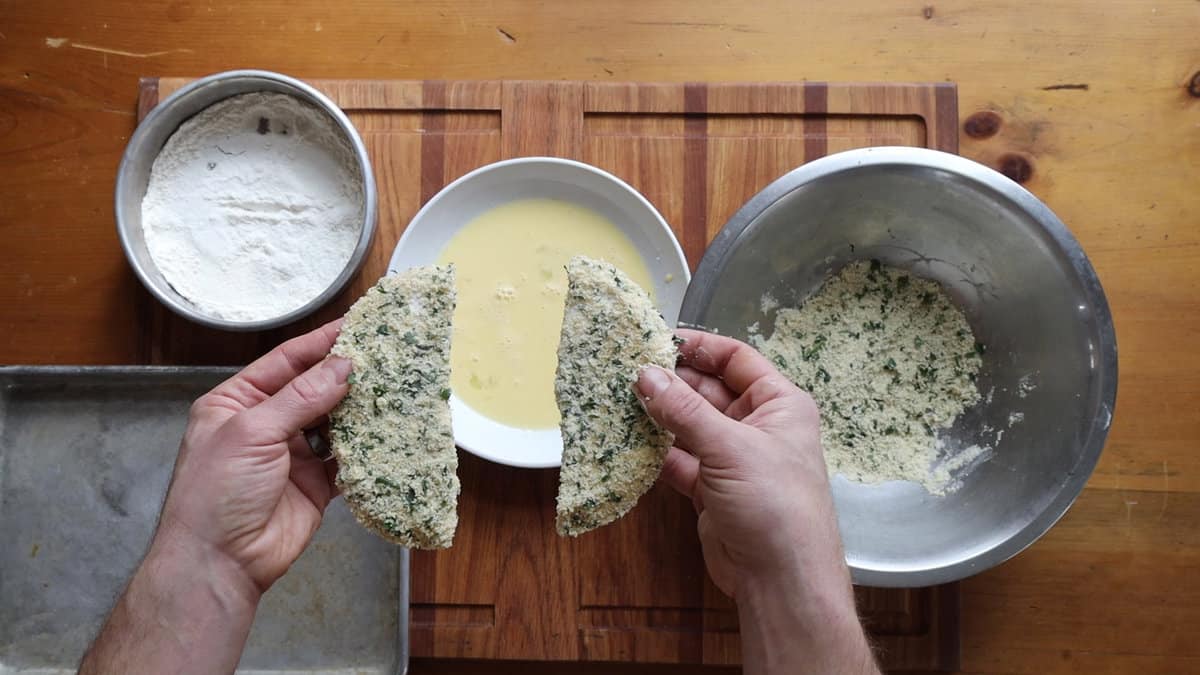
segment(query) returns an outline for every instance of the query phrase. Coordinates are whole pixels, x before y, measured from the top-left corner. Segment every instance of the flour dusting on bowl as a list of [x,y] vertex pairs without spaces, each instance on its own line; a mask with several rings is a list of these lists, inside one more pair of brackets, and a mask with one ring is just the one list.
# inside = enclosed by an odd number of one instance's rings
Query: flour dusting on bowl
[[180,125],[155,159],[141,209],[144,240],[156,266],[173,288],[208,316],[233,321],[259,321],[284,315],[315,299],[333,283],[352,257],[361,232],[364,211],[363,178],[351,146],[332,119],[318,108],[286,94],[258,92],[237,95],[215,103]]

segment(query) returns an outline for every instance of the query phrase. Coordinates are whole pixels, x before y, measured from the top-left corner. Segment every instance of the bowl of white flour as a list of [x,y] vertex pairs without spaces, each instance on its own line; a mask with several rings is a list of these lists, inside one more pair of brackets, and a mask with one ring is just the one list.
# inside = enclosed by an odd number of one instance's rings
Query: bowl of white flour
[[181,89],[157,105],[132,136],[118,171],[115,202],[118,232],[129,262],[145,286],[172,311],[196,322],[219,329],[247,331],[275,328],[307,316],[340,293],[360,268],[375,232],[377,189],[364,143],[347,116],[326,96],[298,80],[272,72],[242,70],[209,75]]

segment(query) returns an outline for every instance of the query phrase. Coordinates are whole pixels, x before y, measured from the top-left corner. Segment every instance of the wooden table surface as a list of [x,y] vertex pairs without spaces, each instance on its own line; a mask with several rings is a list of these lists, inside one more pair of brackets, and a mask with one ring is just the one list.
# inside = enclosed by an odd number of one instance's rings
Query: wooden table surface
[[[132,363],[140,351],[134,306],[139,289],[122,256],[113,227],[112,188],[119,155],[133,129],[138,76],[197,75],[237,67],[261,67],[302,77],[497,78],[693,81],[743,80],[956,81],[959,85],[962,154],[1005,170],[1047,202],[1075,232],[1099,273],[1113,310],[1122,358],[1116,419],[1101,463],[1076,505],[1047,536],[1015,559],[963,583],[963,670],[972,673],[1200,673],[1200,359],[1193,348],[1200,343],[1200,8],[1196,0],[1057,0],[1043,3],[891,1],[713,3],[696,0],[532,3],[524,0],[328,3],[309,0],[242,2],[95,0],[81,2],[0,0],[0,363]],[[512,664],[415,662],[412,673],[501,673],[515,670]],[[586,673],[683,673],[699,669],[571,665],[573,672]],[[526,673],[558,672],[555,666],[521,666]]]

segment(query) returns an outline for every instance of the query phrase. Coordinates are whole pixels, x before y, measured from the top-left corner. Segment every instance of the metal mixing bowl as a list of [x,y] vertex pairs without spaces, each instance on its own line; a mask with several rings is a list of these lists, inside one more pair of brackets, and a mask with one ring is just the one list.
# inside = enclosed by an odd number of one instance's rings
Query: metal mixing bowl
[[[118,171],[115,193],[115,208],[118,233],[128,261],[141,281],[156,298],[180,316],[214,328],[237,331],[263,330],[282,326],[307,316],[331,300],[343,290],[363,263],[376,229],[377,193],[371,165],[364,143],[353,125],[337,105],[314,88],[296,79],[274,72],[255,70],[238,70],[214,74],[200,79],[180,89],[158,104],[138,126],[127,147]],[[168,283],[155,264],[145,244],[141,219],[141,206],[154,160],[167,140],[184,121],[216,102],[233,96],[251,92],[275,92],[291,95],[323,110],[341,131],[353,150],[363,186],[363,218],[359,237],[352,255],[334,281],[320,294],[299,308],[273,318],[255,321],[234,321],[217,318],[200,311]]]
[[[995,445],[994,454],[967,474],[959,491],[935,497],[914,483],[856,484],[836,475],[832,482],[847,559],[856,583],[875,586],[923,586],[958,580],[997,565],[1030,545],[1062,516],[1082,489],[1099,458],[1113,415],[1117,381],[1117,350],[1109,307],[1092,266],[1064,224],[1032,194],[989,168],[955,155],[915,148],[874,148],[840,153],[806,164],[775,181],[741,208],[723,228],[702,259],[683,303],[681,321],[745,340],[755,321],[769,336],[774,312],[764,312],[759,299],[768,292],[785,306],[798,304],[832,272],[854,259],[875,258],[940,282],[963,308],[978,339],[988,347],[978,382],[984,400],[961,416],[942,437],[952,447]],[[1022,422],[1009,421],[1012,413],[1023,414]]]

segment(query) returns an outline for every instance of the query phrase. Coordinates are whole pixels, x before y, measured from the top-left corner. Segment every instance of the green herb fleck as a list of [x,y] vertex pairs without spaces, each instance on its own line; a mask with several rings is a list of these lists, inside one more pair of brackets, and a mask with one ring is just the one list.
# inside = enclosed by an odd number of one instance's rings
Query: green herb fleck
[[377,476],[374,480],[375,484],[395,489],[401,489],[401,485],[397,483],[389,478],[381,476]]
[[828,338],[824,335],[817,335],[811,347],[805,348],[802,344],[801,349],[801,354],[804,361],[812,361],[820,352],[826,343]]

